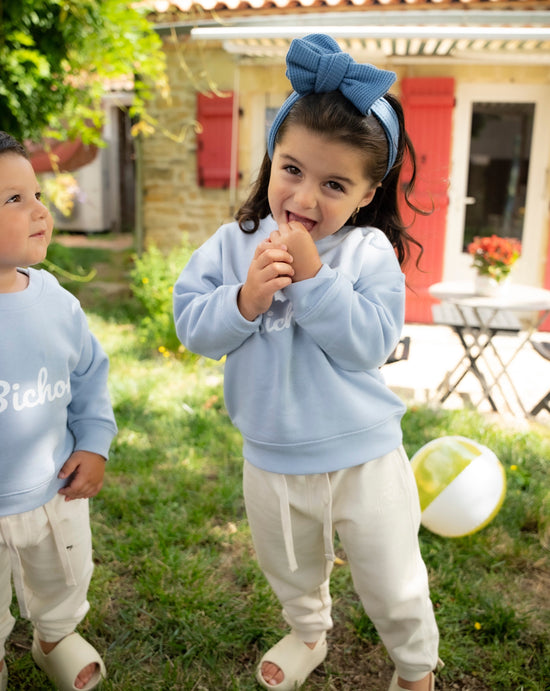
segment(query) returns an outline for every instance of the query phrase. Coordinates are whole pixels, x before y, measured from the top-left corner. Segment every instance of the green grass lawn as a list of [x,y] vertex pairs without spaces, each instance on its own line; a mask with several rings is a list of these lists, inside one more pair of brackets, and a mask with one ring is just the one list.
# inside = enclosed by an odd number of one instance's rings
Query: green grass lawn
[[[259,657],[286,631],[279,608],[256,563],[242,501],[240,437],[227,418],[222,395],[223,364],[203,359],[180,359],[146,351],[135,330],[139,312],[119,301],[87,307],[91,325],[111,358],[110,388],[120,431],[112,447],[104,488],[91,504],[96,567],[89,595],[91,610],[79,629],[104,656],[109,676],[102,689],[121,691],[185,690],[194,691],[246,691],[255,689],[254,670]],[[480,532],[462,539],[441,538],[421,528],[421,548],[430,573],[432,596],[441,633],[441,656],[446,664],[439,676],[439,690],[546,691],[550,678],[550,498],[549,489],[550,437],[547,427],[533,426],[530,431],[503,428],[472,412],[410,408],[404,420],[405,445],[410,456],[428,440],[451,433],[473,438],[493,449],[506,469],[508,488],[504,506],[492,523]],[[393,668],[354,592],[344,552],[337,549],[343,563],[335,567],[332,583],[335,627],[330,636],[329,656],[303,688],[313,691],[386,691]],[[6,647],[11,690],[52,689],[30,657],[31,626],[19,619]]]

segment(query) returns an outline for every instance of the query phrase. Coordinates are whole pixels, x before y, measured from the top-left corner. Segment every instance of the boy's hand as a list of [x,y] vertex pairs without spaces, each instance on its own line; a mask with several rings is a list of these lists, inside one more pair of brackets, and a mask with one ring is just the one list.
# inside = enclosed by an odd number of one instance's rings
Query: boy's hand
[[291,284],[294,273],[291,255],[284,244],[266,240],[258,245],[248,271],[247,278],[239,293],[237,301],[239,310],[246,320],[252,321],[270,307],[275,292]]
[[293,258],[293,263],[294,273],[292,279],[293,282],[301,281],[315,276],[321,268],[322,264],[320,257],[314,242],[309,233],[303,225],[295,220],[282,225],[270,234],[270,239],[273,243],[285,245]]
[[74,499],[94,497],[100,490],[103,484],[103,480],[106,460],[101,455],[86,451],[79,450],[74,452],[64,464],[58,476],[61,479],[71,477],[69,484],[59,490],[60,494],[65,495],[65,502]]

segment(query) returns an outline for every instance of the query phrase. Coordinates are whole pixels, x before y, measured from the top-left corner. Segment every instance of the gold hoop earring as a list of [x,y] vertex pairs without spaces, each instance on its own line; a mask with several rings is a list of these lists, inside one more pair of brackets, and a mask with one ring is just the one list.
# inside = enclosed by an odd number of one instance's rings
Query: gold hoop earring
[[357,217],[362,207],[360,206],[358,206],[351,216],[352,223],[354,223],[355,225]]

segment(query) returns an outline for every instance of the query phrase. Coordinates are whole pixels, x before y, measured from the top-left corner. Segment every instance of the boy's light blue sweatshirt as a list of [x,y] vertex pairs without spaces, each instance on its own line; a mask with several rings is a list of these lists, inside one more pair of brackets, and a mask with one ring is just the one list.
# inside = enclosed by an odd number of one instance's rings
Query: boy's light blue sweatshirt
[[255,233],[245,234],[235,222],[223,226],[193,254],[174,287],[174,312],[177,335],[189,350],[218,360],[227,354],[224,383],[226,407],[232,420],[244,438],[244,458],[261,469],[284,474],[305,474],[329,472],[363,463],[389,453],[402,443],[401,420],[406,407],[386,385],[379,369],[398,342],[404,319],[404,279],[394,251],[385,235],[379,229],[346,227],[316,243],[323,265],[316,277],[295,283],[276,294],[269,310],[251,322],[242,317],[237,306],[237,294],[245,281],[255,249],[277,226],[270,215]]
[[10,515],[35,509],[49,501],[68,482],[57,478],[59,471],[74,450],[84,450],[97,453],[107,458],[111,442],[117,431],[107,386],[108,362],[107,356],[89,330],[85,316],[77,300],[47,271],[31,269],[24,270],[29,276],[29,285],[24,291],[0,294],[0,515]]

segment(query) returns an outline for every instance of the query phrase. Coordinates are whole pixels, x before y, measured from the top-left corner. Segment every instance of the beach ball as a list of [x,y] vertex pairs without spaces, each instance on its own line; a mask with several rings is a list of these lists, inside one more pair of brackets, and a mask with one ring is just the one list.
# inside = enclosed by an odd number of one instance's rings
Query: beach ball
[[411,460],[411,464],[418,488],[421,510],[421,524],[429,530],[444,537],[462,537],[477,532],[493,520],[503,504],[506,488],[506,480],[504,468],[494,453],[489,448],[467,438],[459,436],[445,436],[431,441],[418,450]]

